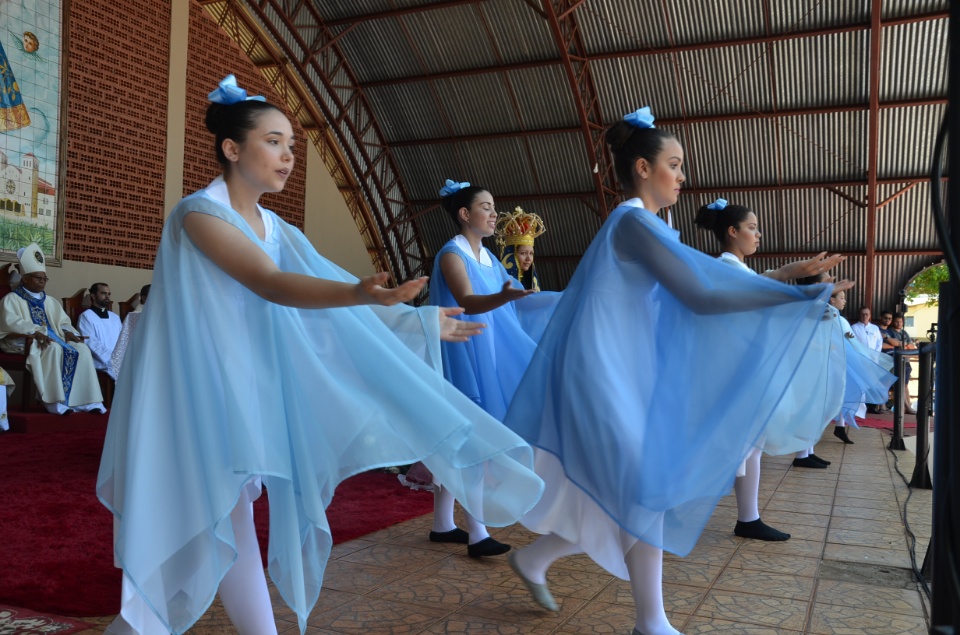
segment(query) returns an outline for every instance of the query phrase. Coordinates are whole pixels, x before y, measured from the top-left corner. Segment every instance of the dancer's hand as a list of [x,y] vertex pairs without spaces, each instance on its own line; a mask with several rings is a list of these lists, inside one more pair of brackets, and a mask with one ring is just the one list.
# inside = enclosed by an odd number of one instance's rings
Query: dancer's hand
[[505,303],[520,299],[536,292],[532,289],[529,290],[515,287],[511,281],[508,281],[504,283],[499,294]]
[[821,252],[817,256],[787,264],[776,271],[782,275],[783,279],[792,279],[803,278],[821,274],[833,268],[846,259],[846,257],[838,254],[830,255],[826,252]]
[[842,291],[847,291],[855,286],[855,282],[851,280],[844,279],[834,283],[833,296]]
[[385,306],[389,306],[410,301],[419,295],[428,280],[426,276],[413,280],[408,281],[397,287],[390,289],[382,286],[389,278],[389,274],[382,272],[361,279],[357,285],[359,304],[377,304]]
[[453,342],[465,342],[471,337],[481,333],[487,324],[455,319],[453,316],[463,313],[464,309],[461,307],[440,307],[439,313],[440,327],[440,339],[444,341]]

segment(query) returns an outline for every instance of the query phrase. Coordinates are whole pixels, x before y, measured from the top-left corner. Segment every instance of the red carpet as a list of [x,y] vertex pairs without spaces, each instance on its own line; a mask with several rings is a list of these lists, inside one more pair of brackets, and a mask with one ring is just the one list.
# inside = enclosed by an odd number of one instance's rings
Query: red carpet
[[[865,427],[892,430],[893,428],[893,419],[891,415],[885,418],[877,417],[869,417],[862,420],[858,419],[857,422],[861,427]],[[917,424],[914,416],[905,416],[903,425],[905,429],[915,429]]]
[[[863,428],[878,428],[881,430],[893,430],[893,415],[888,415],[884,417],[868,417],[865,419],[857,419],[857,423]],[[917,418],[912,415],[904,415],[903,420],[903,430],[916,430],[917,426]],[[930,429],[933,430],[933,420],[931,417],[930,422]]]
[[[96,429],[38,434],[0,434],[0,471],[4,481],[3,503],[0,507],[0,564],[0,603],[71,616],[107,616],[119,611],[120,572],[112,566],[112,517],[96,498],[95,485],[104,434],[99,425]],[[342,483],[327,513],[335,542],[346,541],[432,511],[432,494],[405,489],[392,474],[373,472],[358,475]],[[266,550],[267,507],[264,496],[257,504],[257,522],[262,550]]]

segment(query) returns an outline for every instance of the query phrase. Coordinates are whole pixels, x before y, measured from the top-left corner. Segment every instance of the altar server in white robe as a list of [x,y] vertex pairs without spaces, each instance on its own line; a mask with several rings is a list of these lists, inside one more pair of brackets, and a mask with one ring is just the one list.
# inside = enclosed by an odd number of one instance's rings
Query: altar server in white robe
[[87,338],[86,343],[90,349],[93,356],[95,368],[99,370],[109,371],[111,366],[111,359],[122,328],[122,322],[117,314],[109,310],[112,304],[110,287],[105,283],[99,282],[93,284],[89,290],[91,302],[91,308],[82,313],[78,321],[78,326],[81,333]]
[[105,412],[91,353],[58,301],[45,293],[47,278],[43,253],[35,242],[17,252],[22,279],[20,286],[0,300],[0,350],[12,353],[24,353],[24,337],[5,338],[10,335],[32,335],[34,339],[28,353],[27,366],[31,373],[41,400],[48,411],[55,414],[65,414],[76,410]]

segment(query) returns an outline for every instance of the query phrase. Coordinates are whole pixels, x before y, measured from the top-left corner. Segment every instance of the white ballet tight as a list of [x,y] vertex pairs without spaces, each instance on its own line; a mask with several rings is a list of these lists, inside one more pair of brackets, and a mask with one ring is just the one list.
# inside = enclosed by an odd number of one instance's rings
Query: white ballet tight
[[[642,541],[636,541],[624,557],[630,579],[631,589],[637,612],[636,629],[643,635],[681,635],[670,624],[664,611],[662,588],[662,550]],[[540,537],[532,544],[517,551],[515,557],[516,565],[530,581],[539,584],[546,584],[546,573],[551,564],[559,558],[583,552],[580,546],[554,534],[548,534]]]
[[[448,489],[435,484],[434,493],[434,509],[433,532],[447,532],[456,528],[454,517],[454,507],[455,499],[453,495]],[[485,525],[480,522],[471,515],[465,512],[470,544],[474,544],[488,538],[489,534]]]
[[556,559],[583,552],[577,544],[570,542],[555,534],[544,534],[528,546],[518,550],[515,556],[515,561],[526,577],[531,581],[538,584],[544,584],[546,580],[546,572]]
[[814,446],[809,447],[796,453],[795,458],[801,459],[809,457],[810,455],[814,453]]
[[231,514],[238,555],[237,559],[221,581],[218,591],[221,601],[239,635],[272,635],[277,633],[275,619],[263,569],[253,516],[253,503],[239,503]]
[[745,475],[735,478],[734,488],[738,512],[738,520],[742,522],[751,522],[760,518],[758,505],[760,478],[760,467],[761,449],[755,448],[745,461]]
[[[218,594],[234,627],[240,635],[275,635],[277,631],[271,602],[262,565],[253,517],[253,504],[240,502],[230,514],[238,553],[237,559],[222,580],[218,589]],[[128,578],[124,575],[122,593],[123,612],[104,632],[110,635],[167,635],[168,631],[139,595]]]
[[625,561],[630,578],[631,590],[635,602],[637,615],[636,630],[643,635],[680,635],[679,631],[672,627],[665,613],[662,590],[662,577],[663,551],[641,540],[636,542],[625,555]]

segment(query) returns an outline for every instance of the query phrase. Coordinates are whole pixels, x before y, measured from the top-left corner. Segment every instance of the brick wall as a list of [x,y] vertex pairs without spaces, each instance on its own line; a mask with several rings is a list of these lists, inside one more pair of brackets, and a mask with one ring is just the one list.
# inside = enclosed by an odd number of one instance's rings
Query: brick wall
[[[132,0],[122,3],[123,11],[118,13],[116,1],[86,0],[82,8],[75,2],[69,18],[66,148],[67,153],[64,259],[90,263],[151,269],[163,225],[168,91],[170,14],[169,3],[152,0]],[[207,95],[226,74],[233,72],[242,86],[289,111],[249,60],[198,4],[191,3],[188,60],[184,175],[184,194],[203,187],[220,172],[213,151],[213,138],[203,124]],[[298,227],[303,228],[306,144],[301,140],[296,151],[298,165],[282,193],[265,196],[261,202]],[[294,121],[295,134],[303,141],[303,132]]]
[[74,4],[69,19],[66,146],[67,162],[65,175],[64,258],[77,261],[143,268],[151,268],[163,221],[164,176],[166,144],[168,68],[170,13],[168,3],[145,0],[123,3],[123,12],[111,0],[90,0]]

